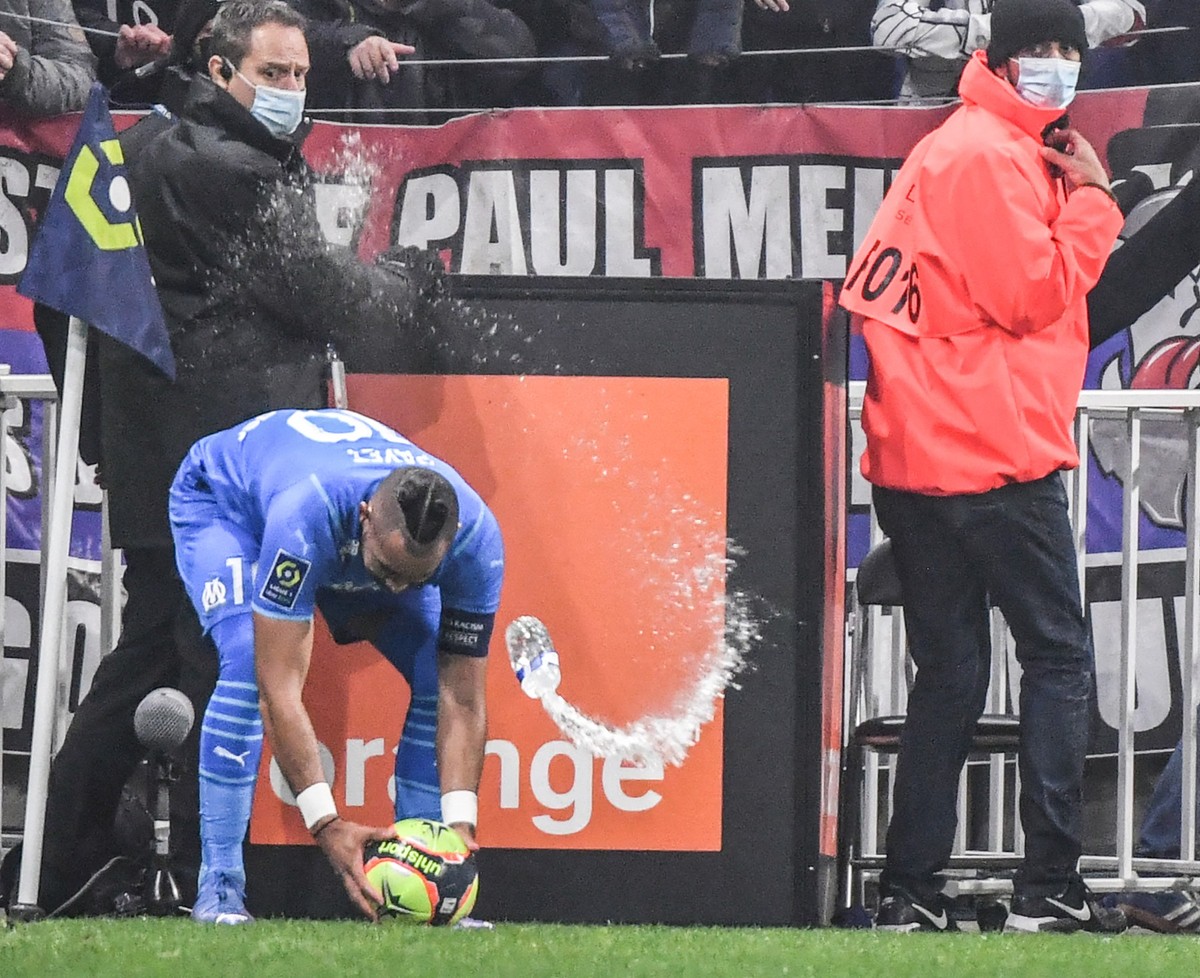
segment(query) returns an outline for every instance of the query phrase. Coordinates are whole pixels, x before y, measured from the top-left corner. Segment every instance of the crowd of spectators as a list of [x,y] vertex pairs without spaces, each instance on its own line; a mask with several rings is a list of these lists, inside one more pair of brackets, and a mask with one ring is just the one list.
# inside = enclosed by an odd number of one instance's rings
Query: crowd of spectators
[[[308,36],[313,61],[308,108],[317,117],[376,122],[436,123],[459,111],[527,105],[568,106],[730,103],[903,101],[954,98],[959,73],[973,51],[988,44],[992,0],[288,0],[309,21]],[[72,0],[20,0],[0,0],[0,100],[31,116],[81,108],[93,76],[109,85],[118,108],[155,103],[182,0]],[[1097,50],[1080,85],[1092,88],[1200,81],[1196,39],[1200,30],[1200,5],[1191,0],[1081,0],[1090,44]],[[1152,33],[1130,44],[1130,32],[1169,27],[1189,29]]]

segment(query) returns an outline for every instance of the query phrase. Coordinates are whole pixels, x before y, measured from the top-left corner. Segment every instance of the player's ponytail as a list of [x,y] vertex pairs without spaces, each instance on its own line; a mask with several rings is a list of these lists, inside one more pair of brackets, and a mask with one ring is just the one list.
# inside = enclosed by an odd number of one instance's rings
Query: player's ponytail
[[458,501],[453,487],[446,478],[431,469],[414,467],[400,470],[394,496],[403,516],[405,528],[413,544],[420,548],[429,548],[444,537],[452,537],[457,528],[458,516]]

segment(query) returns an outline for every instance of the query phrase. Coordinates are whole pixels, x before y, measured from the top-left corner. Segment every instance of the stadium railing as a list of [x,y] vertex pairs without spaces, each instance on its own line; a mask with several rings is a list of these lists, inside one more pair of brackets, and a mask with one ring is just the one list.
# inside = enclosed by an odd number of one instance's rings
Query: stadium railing
[[[19,408],[22,420],[30,419],[34,402],[41,405],[41,436],[37,483],[40,505],[40,527],[49,526],[51,497],[56,469],[59,410],[59,396],[50,374],[13,375],[8,364],[0,364],[0,517],[0,594],[6,597],[0,604],[0,857],[23,838],[26,777],[5,773],[5,759],[25,768],[31,759],[31,749],[6,744],[5,730],[23,730],[29,717],[26,691],[34,687],[36,644],[31,633],[28,656],[20,659],[5,656],[9,603],[6,574],[10,560],[39,562],[39,595],[44,598],[46,589],[47,533],[39,533],[40,551],[8,550],[9,460],[24,449],[10,434],[10,411]],[[123,558],[120,550],[111,546],[106,493],[101,496],[101,535],[99,559],[70,557],[69,567],[90,573],[98,591],[99,611],[98,644],[101,655],[113,649],[119,637],[122,601],[121,582]],[[53,752],[61,745],[73,713],[73,698],[81,700],[87,689],[72,690],[76,677],[71,659],[74,636],[64,632],[60,653],[54,702]],[[326,354],[330,403],[334,406],[348,407],[345,366],[331,344]],[[41,616],[40,603],[30,616]]]
[[[1200,872],[1195,843],[1196,815],[1193,804],[1182,804],[1180,860],[1135,858],[1135,683],[1137,660],[1139,566],[1147,556],[1139,547],[1142,487],[1145,473],[1141,460],[1143,424],[1168,421],[1181,426],[1186,451],[1183,510],[1185,538],[1180,658],[1183,759],[1183,800],[1196,798],[1196,724],[1186,720],[1197,715],[1196,673],[1200,639],[1200,462],[1200,390],[1086,390],[1080,395],[1073,430],[1084,464],[1066,476],[1082,593],[1086,600],[1088,466],[1086,462],[1093,421],[1116,421],[1123,425],[1129,464],[1122,488],[1120,587],[1119,695],[1117,731],[1114,852],[1084,854],[1079,866],[1096,892],[1169,889],[1193,885]],[[1020,854],[1020,823],[1011,801],[1016,779],[1005,775],[1003,759],[992,757],[981,799],[960,789],[960,828],[954,851],[959,861],[984,863],[1006,844],[1014,854]],[[847,662],[847,675],[880,676],[887,685],[874,708],[881,713],[901,710],[906,696],[906,659],[900,615],[879,607],[857,609],[847,630],[857,627],[867,637],[848,635],[848,656],[867,655],[867,662]],[[883,853],[879,837],[886,820],[891,781],[891,757],[865,756],[862,793],[863,877],[877,876]],[[1015,668],[1010,634],[997,616],[993,629],[994,669],[987,709],[1003,712],[1009,685],[1020,680],[1004,673]],[[1010,892],[1010,879],[973,870],[956,877],[952,868],[947,891],[952,895]],[[858,442],[865,383],[849,384],[851,439]],[[973,805],[985,805],[986,844],[970,849],[964,832],[976,819]],[[848,683],[843,728],[849,736],[862,714],[853,682]],[[872,511],[870,540],[873,545],[882,539]]]
[[[1143,422],[1170,419],[1182,424],[1186,435],[1185,564],[1180,651],[1181,675],[1193,679],[1182,683],[1182,717],[1196,716],[1195,676],[1200,640],[1200,507],[1196,487],[1200,482],[1200,390],[1083,391],[1075,419],[1076,442],[1085,455],[1092,421],[1117,420],[1126,426],[1130,476],[1123,485],[1121,576],[1120,696],[1118,728],[1115,853],[1086,853],[1080,865],[1098,892],[1133,889],[1158,890],[1191,883],[1200,873],[1200,861],[1195,857],[1195,808],[1183,805],[1180,860],[1134,858],[1134,717],[1138,622],[1139,521],[1142,474],[1140,455]],[[990,765],[982,800],[964,794],[961,803],[964,827],[972,822],[974,804],[987,804],[987,844],[972,850],[962,830],[955,851],[967,857],[999,852],[1005,840],[1019,853],[1019,828],[1012,813],[1013,778],[1005,773],[1003,759],[985,761]],[[4,728],[14,714],[20,727],[24,703],[13,704],[10,691],[18,688],[17,660],[4,658],[7,600],[0,603],[0,809],[0,850],[19,838],[10,816],[19,806],[5,798],[4,760],[29,754],[6,745]],[[16,399],[43,404],[41,471],[45,480],[54,472],[57,396],[49,375],[14,375],[0,364],[0,394],[6,412]],[[115,643],[119,617],[119,555],[104,537],[101,564],[101,648],[107,652]],[[869,609],[874,619],[867,655],[892,684],[891,710],[903,695],[903,663],[895,660],[903,645],[881,626],[882,609]],[[1067,475],[1081,583],[1087,581],[1087,465]],[[1183,799],[1195,798],[1197,742],[1195,724],[1183,722]],[[977,877],[951,881],[958,892],[1005,892],[1007,879]],[[60,674],[55,744],[60,743],[68,718],[69,670]],[[0,464],[0,545],[7,551],[7,466]],[[1007,678],[997,672],[988,710],[1004,711]],[[850,423],[858,426],[865,384],[850,384]],[[999,621],[993,631],[998,649],[997,662],[1011,662],[1006,631]],[[10,450],[7,418],[0,428],[0,443],[7,459]],[[844,729],[849,730],[852,684],[848,684]],[[41,494],[44,524],[50,487],[43,483]],[[7,560],[0,560],[0,593],[4,593]],[[868,827],[877,832],[879,819],[871,818]],[[874,539],[879,533],[872,516]]]

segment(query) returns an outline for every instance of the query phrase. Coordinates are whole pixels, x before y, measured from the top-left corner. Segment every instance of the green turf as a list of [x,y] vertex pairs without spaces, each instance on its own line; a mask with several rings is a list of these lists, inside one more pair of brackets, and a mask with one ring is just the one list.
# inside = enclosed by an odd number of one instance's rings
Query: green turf
[[139,976],[238,978],[355,978],[359,976],[507,978],[609,978],[649,976],[668,978],[754,978],[758,976],[812,976],[816,978],[1004,978],[1008,976],[1063,978],[1182,976],[1193,973],[1200,950],[1196,937],[1057,935],[896,935],[832,930],[736,929],[501,924],[495,932],[464,932],[341,922],[264,921],[245,928],[200,927],[185,920],[49,921],[0,931],[0,977],[5,978],[135,978]]

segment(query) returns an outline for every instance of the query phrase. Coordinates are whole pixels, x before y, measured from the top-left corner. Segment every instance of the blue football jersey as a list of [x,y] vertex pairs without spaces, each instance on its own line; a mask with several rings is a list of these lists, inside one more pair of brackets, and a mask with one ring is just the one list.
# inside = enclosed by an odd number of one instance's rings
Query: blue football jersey
[[496,613],[504,569],[503,545],[497,521],[484,502],[455,469],[378,421],[345,409],[272,411],[198,441],[189,458],[202,467],[207,488],[227,517],[260,542],[252,605],[254,611],[271,617],[302,620],[312,617],[320,590],[389,593],[365,569],[360,551],[359,507],[394,468],[412,465],[430,467],[449,480],[458,496],[460,528],[448,553],[426,585],[439,588],[443,608],[482,616]]

